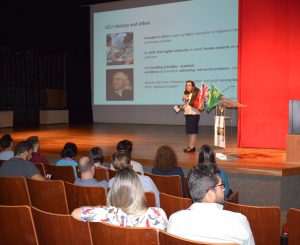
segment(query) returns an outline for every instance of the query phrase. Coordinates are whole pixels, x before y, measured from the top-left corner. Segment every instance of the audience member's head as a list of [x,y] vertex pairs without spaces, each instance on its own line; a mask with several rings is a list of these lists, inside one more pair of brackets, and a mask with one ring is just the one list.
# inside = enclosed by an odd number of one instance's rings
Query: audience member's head
[[31,156],[33,151],[33,147],[30,143],[26,141],[21,141],[23,142],[18,143],[15,148],[14,153],[15,157],[18,157],[28,161],[31,160]]
[[131,161],[130,154],[129,155],[127,151],[116,151],[112,156],[112,165],[115,170],[118,171],[125,168],[131,167],[130,162]]
[[93,178],[95,173],[94,170],[94,164],[92,160],[88,157],[84,156],[85,157],[80,158],[79,163],[79,170],[81,174],[81,178],[83,179],[88,178]]
[[104,159],[103,154],[103,150],[99,147],[93,147],[90,151],[90,156],[92,159],[94,164],[97,165],[97,164],[101,165],[103,163]]
[[190,195],[193,202],[197,202],[216,203],[223,204],[224,200],[224,184],[218,174],[216,174],[213,165],[207,165],[203,164],[194,167],[190,169],[187,176],[188,180],[188,186]]
[[177,156],[173,149],[169,146],[167,145],[163,145],[158,148],[155,156],[155,160],[154,167],[162,171],[166,171],[171,170],[177,167]]
[[34,152],[37,152],[39,148],[39,140],[38,136],[30,136],[27,140],[31,145],[32,143],[33,149],[34,147]]
[[208,145],[204,144],[201,148],[199,154],[198,163],[201,164],[205,164],[216,163],[215,154],[212,148]]
[[117,151],[126,151],[130,154],[131,154],[133,147],[133,143],[131,141],[124,139],[126,140],[123,140],[119,142],[118,141],[117,147]]
[[77,148],[76,144],[72,143],[73,142],[69,142],[65,144],[63,150],[61,152],[61,157],[64,158],[74,158],[77,154]]
[[138,176],[131,168],[124,168],[118,172],[116,176],[112,186],[108,194],[108,206],[113,206],[121,209],[127,214],[138,214],[143,212],[146,208],[146,201],[143,188]]
[[5,134],[1,137],[0,142],[1,147],[3,147],[5,149],[11,149],[13,144],[13,140],[10,134]]

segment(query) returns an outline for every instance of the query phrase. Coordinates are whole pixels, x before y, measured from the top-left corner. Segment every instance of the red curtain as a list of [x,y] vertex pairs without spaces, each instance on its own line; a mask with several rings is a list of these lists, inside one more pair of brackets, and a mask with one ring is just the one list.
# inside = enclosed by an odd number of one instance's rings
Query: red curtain
[[239,0],[239,49],[238,68],[238,100],[247,107],[239,109],[238,132],[238,146],[242,147],[271,148],[284,149],[286,145],[286,136],[288,132],[288,101],[291,99],[300,99],[300,4],[298,0]]

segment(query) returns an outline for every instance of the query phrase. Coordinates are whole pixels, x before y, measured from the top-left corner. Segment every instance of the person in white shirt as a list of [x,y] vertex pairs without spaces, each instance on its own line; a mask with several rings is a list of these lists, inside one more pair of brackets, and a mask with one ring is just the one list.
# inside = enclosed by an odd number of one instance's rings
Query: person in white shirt
[[[119,171],[125,168],[132,168],[131,163],[130,155],[125,151],[120,151],[115,153],[114,153],[112,157],[112,164],[113,168]],[[160,204],[159,191],[155,184],[150,177],[143,175],[138,174],[138,176],[142,184],[144,192],[152,192],[155,194],[156,206],[156,207],[160,207]],[[115,178],[116,177],[114,177],[110,179],[108,184],[108,188],[111,188],[114,182]]]
[[245,216],[239,213],[223,210],[224,194],[224,184],[218,174],[214,174],[215,171],[210,167],[205,165],[200,165],[192,168],[188,173],[188,187],[193,203],[187,210],[183,210],[172,214],[169,220],[167,231],[172,234],[188,239],[205,242],[218,243],[236,243],[246,245],[253,245],[255,244],[251,229],[247,219]]
[[[131,159],[131,155],[133,147],[133,143],[130,141],[125,139],[119,142],[118,143],[116,149],[117,147],[117,151],[126,151],[129,155]],[[131,166],[134,171],[141,175],[144,175],[144,170],[142,164],[141,164],[138,162],[131,160],[130,163]],[[113,170],[117,170],[115,169],[114,169],[113,165],[111,165],[111,169]]]

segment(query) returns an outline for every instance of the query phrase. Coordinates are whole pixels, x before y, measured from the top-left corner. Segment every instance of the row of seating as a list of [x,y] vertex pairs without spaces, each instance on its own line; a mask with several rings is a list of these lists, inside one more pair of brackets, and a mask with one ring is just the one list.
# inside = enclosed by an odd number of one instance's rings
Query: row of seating
[[[24,177],[0,177],[0,205],[26,205],[33,206],[45,211],[61,214],[69,214],[76,208],[86,205],[91,206],[102,205],[106,205],[106,191],[103,187],[81,186],[75,185],[71,183],[60,180],[46,181],[41,181],[29,179],[25,179]],[[179,210],[188,208],[192,204],[191,199],[172,196],[167,194],[161,193],[160,196],[161,207],[165,210],[168,217],[173,213]],[[155,207],[155,195],[151,192],[145,192],[147,204],[151,207]]]
[[99,222],[91,223],[80,222],[74,219],[69,215],[55,214],[24,205],[20,206],[6,206],[0,205],[0,235],[2,244],[15,244],[30,245],[41,244],[45,245],[68,244],[95,244],[110,245],[129,244],[136,245],[140,244],[147,245],[184,245],[206,245],[211,243],[197,242],[177,237],[166,232],[157,230],[153,228],[135,228],[121,227]]
[[[164,176],[147,173],[144,174],[150,177],[153,181],[157,187],[159,191],[173,196],[190,198],[189,193],[187,187],[187,179],[185,176],[185,181],[184,190],[182,190],[181,180],[180,176],[174,175],[176,176]],[[73,172],[73,167],[69,166],[57,166],[49,164],[36,164],[40,171],[43,175],[50,174],[53,180],[63,180],[72,183],[75,181],[74,170]],[[98,181],[104,180],[108,180],[116,175],[116,171],[110,169],[100,168],[95,168],[95,179]],[[229,201],[233,202],[238,203],[238,194],[239,193],[235,192],[229,197]],[[80,177],[80,173],[77,166],[78,177]]]

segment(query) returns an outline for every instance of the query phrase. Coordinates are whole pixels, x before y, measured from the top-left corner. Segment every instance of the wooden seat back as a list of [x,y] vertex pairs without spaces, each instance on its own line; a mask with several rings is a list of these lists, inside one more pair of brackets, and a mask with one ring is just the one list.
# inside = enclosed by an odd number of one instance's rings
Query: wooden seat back
[[64,182],[65,186],[68,208],[70,213],[76,208],[83,206],[95,206],[100,205],[105,206],[106,204],[106,192],[105,188],[98,186],[79,186],[68,182]]
[[275,206],[250,206],[233,203],[229,202],[224,202],[224,210],[227,210],[241,213],[246,216],[250,225],[256,245],[280,245],[280,211],[279,207]]
[[300,242],[300,210],[298,209],[291,208],[288,210],[287,217],[288,235],[288,244],[291,245],[298,245]]
[[188,198],[178,197],[166,194],[161,192],[160,195],[160,206],[165,212],[168,218],[174,213],[180,210],[183,210],[189,208],[192,204],[192,203],[191,199]]
[[148,207],[156,207],[156,203],[155,194],[152,192],[145,192],[145,196],[147,203]]
[[159,239],[160,245],[239,245],[235,243],[208,243],[204,242],[194,241],[176,236],[167,232],[163,231],[159,231]]
[[109,175],[109,179],[110,179],[116,176],[117,172],[117,171],[111,169],[107,169]]
[[32,213],[34,221],[36,226],[37,234],[40,244],[46,245],[61,244],[92,244],[89,230],[88,223],[76,220],[70,215],[56,214],[48,212],[43,211],[36,208],[32,207]]
[[183,196],[181,179],[179,175],[166,176],[150,174],[151,173],[145,173],[145,175],[150,177],[153,181],[157,187],[159,191],[170,195],[181,197]]
[[45,170],[46,170],[46,174],[51,174],[51,179],[54,180],[60,180],[67,181],[71,183],[74,183],[75,179],[74,170],[72,166],[58,166],[50,164],[44,164]]
[[23,177],[0,177],[0,205],[31,205],[29,194],[26,183],[26,179]]
[[106,180],[107,182],[109,179],[109,174],[106,168],[96,167],[95,168],[95,179],[98,181]]
[[122,227],[108,224],[100,222],[91,222],[89,223],[93,244],[112,245],[126,244],[137,245],[143,244],[144,245],[158,245],[158,231],[154,228],[140,228]]
[[64,181],[60,180],[41,181],[39,180],[27,179],[27,184],[31,201],[31,205],[35,207],[44,211],[61,214],[68,214],[69,212],[67,202],[64,185]]
[[30,207],[26,205],[18,206],[6,206],[0,205],[0,230],[1,244],[13,244],[32,245],[39,244],[34,224],[31,213]]

